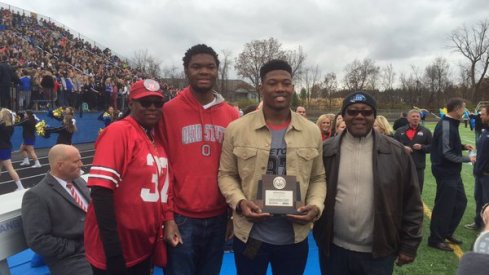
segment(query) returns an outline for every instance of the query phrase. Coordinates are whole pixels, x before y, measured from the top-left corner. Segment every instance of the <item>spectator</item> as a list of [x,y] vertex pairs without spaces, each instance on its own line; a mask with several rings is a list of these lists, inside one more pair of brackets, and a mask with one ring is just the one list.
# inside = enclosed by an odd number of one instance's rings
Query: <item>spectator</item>
[[[337,113],[334,118],[332,122],[333,135],[334,135],[338,134],[336,132],[337,127],[338,129],[338,125],[342,120],[343,122],[343,118],[341,114],[341,113]],[[346,128],[346,125],[345,126]]]
[[332,129],[332,124],[331,117],[328,115],[324,114],[320,116],[316,122],[316,124],[319,128],[321,132],[322,139],[323,141],[331,137],[333,132]]
[[18,95],[18,105],[20,110],[23,110],[29,108],[30,104],[32,88],[32,81],[30,76],[26,70],[22,70],[22,74],[20,80],[20,91]]
[[405,149],[411,156],[415,165],[421,193],[424,185],[424,174],[426,163],[426,154],[430,152],[431,147],[432,135],[431,131],[420,124],[420,118],[421,112],[415,109],[411,109],[408,113],[407,117],[409,124],[398,129],[395,133],[395,139],[402,143],[404,145]]
[[336,125],[335,134],[336,135],[340,135],[344,130],[345,128],[346,130],[346,123],[342,120]]
[[64,145],[57,145],[50,149],[48,155],[50,170],[40,182],[25,193],[22,202],[22,211],[24,235],[28,246],[35,252],[43,257],[52,275],[77,274],[93,274],[86,258],[83,242],[84,223],[87,208],[90,201],[89,192],[85,182],[80,176],[80,169],[83,165],[79,151],[74,146]]
[[400,118],[395,121],[393,126],[393,130],[396,131],[397,129],[406,125],[408,125],[408,121],[406,117],[407,117],[407,113],[403,112],[400,113]]
[[387,119],[383,116],[382,115],[378,115],[375,119],[374,123],[373,128],[378,131],[382,134],[391,137],[395,136],[394,135],[393,129],[391,128],[390,124]]
[[8,62],[8,57],[4,54],[0,53],[0,106],[8,109],[12,109],[11,95],[11,91],[12,83],[17,84],[19,80],[17,75],[12,67]]
[[412,161],[398,142],[372,130],[376,114],[376,100],[364,92],[356,92],[345,97],[342,107],[342,113],[347,129],[341,134],[324,142],[323,157],[326,172],[327,194],[324,212],[313,228],[314,237],[318,245],[320,266],[322,274],[340,275],[357,274],[392,274],[394,262],[397,257],[397,265],[409,264],[414,261],[417,249],[422,238],[423,207],[419,192],[417,179]]
[[297,113],[302,116],[306,118],[307,118],[306,111],[305,107],[301,106],[298,106],[296,109],[296,113]]
[[455,244],[463,243],[457,239],[453,235],[463,216],[466,207],[467,201],[461,175],[462,162],[475,162],[475,157],[462,156],[462,150],[474,150],[473,146],[469,144],[462,144],[459,133],[459,125],[462,118],[465,107],[465,103],[463,99],[459,98],[451,98],[447,104],[447,113],[437,124],[434,131],[431,149],[432,172],[437,184],[435,203],[433,208],[430,229],[430,235],[428,241],[428,246],[445,251],[454,251],[445,241]]
[[92,266],[94,275],[104,274],[150,275],[152,256],[163,236],[162,228],[164,224],[165,236],[170,244],[175,245],[182,242],[179,235],[173,238],[176,225],[173,219],[169,164],[165,151],[162,146],[154,137],[154,129],[161,117],[162,97],[158,83],[153,80],[147,79],[135,82],[131,87],[129,104],[130,112],[128,116],[112,124],[101,133],[95,145],[95,155],[88,182],[88,186],[92,188],[92,203],[89,207],[85,229],[85,242],[87,258]]
[[190,84],[179,95],[164,105],[163,112],[163,118],[159,126],[159,135],[164,141],[175,179],[174,186],[174,201],[175,220],[184,242],[177,246],[170,246],[168,252],[168,264],[165,274],[169,275],[212,274],[219,274],[221,266],[228,219],[226,203],[218,187],[217,178],[222,143],[224,131],[228,124],[239,117],[238,113],[232,106],[225,102],[224,98],[213,89],[217,80],[219,63],[218,57],[214,50],[206,45],[200,44],[192,47],[186,52],[183,61],[184,71]]
[[[489,131],[483,127],[482,131],[477,143],[477,153],[474,168],[475,183],[474,194],[476,205],[476,214],[474,218],[474,223],[465,225],[465,228],[475,230],[480,230],[483,226],[482,219],[480,215],[483,204],[489,203]],[[479,109],[480,113],[480,118],[482,123],[485,127],[489,126],[489,119],[488,106],[483,106]]]

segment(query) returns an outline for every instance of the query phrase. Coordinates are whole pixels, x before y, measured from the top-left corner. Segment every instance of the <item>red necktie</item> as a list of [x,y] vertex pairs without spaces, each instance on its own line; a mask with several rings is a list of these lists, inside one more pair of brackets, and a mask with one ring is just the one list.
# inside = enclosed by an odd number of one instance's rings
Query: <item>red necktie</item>
[[81,209],[82,207],[83,211],[87,212],[87,208],[83,203],[83,202],[75,190],[73,184],[68,182],[66,186],[70,192],[71,195],[80,207]]

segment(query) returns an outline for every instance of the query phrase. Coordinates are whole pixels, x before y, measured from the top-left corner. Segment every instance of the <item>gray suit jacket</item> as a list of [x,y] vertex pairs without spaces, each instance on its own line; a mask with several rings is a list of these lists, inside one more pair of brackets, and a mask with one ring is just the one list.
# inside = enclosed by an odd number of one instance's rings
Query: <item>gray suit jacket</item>
[[[57,181],[49,172],[42,181],[24,194],[22,204],[22,216],[24,233],[27,243],[31,249],[43,257],[50,270],[53,275],[60,274],[92,274],[92,270],[85,256],[85,252],[83,244],[85,213],[72,197]],[[73,185],[78,189],[88,203],[90,200],[89,191],[84,180],[81,177],[73,181]]]

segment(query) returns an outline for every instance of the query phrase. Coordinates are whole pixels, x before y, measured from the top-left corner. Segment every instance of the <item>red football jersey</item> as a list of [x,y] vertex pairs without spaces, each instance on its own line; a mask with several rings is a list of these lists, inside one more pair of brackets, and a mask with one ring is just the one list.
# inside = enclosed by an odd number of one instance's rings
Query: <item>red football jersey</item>
[[[103,130],[95,145],[95,154],[88,181],[88,187],[98,186],[111,189],[114,193],[114,205],[118,231],[125,260],[128,267],[135,265],[151,255],[158,233],[165,219],[173,219],[172,207],[171,203],[172,199],[168,197],[170,185],[170,181],[168,161],[165,151],[160,144],[151,142],[144,130],[132,117],[128,116],[124,119],[113,123]],[[86,255],[90,263],[99,269],[106,269],[106,259],[93,206],[90,204],[86,217],[85,228],[85,243]]]

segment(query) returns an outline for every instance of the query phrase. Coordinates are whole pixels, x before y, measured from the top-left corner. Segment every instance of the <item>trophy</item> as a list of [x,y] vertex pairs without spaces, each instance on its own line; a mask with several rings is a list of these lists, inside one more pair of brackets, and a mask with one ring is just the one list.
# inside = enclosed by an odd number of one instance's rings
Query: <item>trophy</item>
[[295,176],[269,175],[263,175],[261,180],[258,183],[257,203],[259,204],[263,212],[267,213],[280,215],[289,214],[301,214],[296,210],[303,205],[301,198],[299,182],[298,183]]

